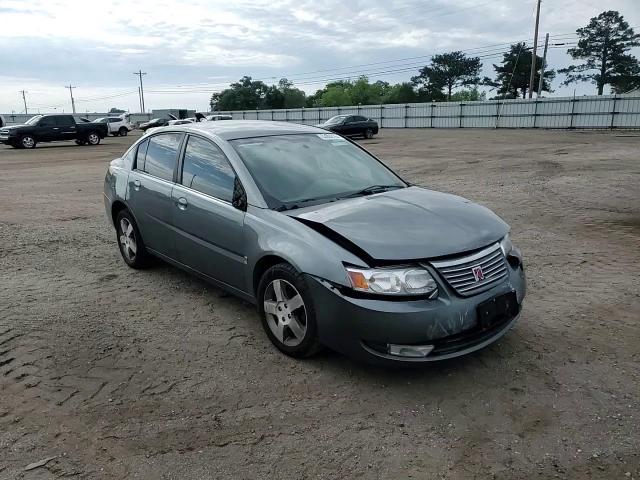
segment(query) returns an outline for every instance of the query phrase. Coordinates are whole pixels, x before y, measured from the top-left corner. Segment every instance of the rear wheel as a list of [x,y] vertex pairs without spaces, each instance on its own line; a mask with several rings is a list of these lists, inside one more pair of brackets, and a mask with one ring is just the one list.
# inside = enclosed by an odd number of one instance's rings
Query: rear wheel
[[128,132],[127,128],[125,127],[120,127],[119,131],[118,132],[120,136],[127,136]]
[[369,139],[373,138],[374,132],[373,134],[373,129],[369,128],[367,128],[364,132],[364,138]]
[[125,262],[130,268],[139,269],[148,265],[149,256],[145,248],[139,231],[136,223],[133,217],[129,211],[125,209],[120,212],[116,218],[116,226],[117,238],[120,252]]
[[32,149],[36,147],[36,143],[35,139],[31,136],[27,135],[21,137],[20,142],[20,146],[21,148]]
[[267,270],[261,279],[258,289],[258,308],[265,332],[274,345],[285,354],[295,358],[307,358],[322,349],[317,338],[317,326],[313,301],[304,277],[289,264],[282,263],[274,266]]
[[90,132],[87,136],[86,140],[89,145],[97,145],[100,143],[100,139],[99,135],[95,132]]

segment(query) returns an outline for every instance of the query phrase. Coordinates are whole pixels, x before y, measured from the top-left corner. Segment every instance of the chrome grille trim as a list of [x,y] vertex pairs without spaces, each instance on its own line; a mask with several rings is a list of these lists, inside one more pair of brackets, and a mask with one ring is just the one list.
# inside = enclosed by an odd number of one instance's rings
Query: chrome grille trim
[[[496,243],[474,254],[449,260],[437,261],[429,262],[454,290],[461,296],[470,296],[487,290],[506,278],[508,274],[507,264],[499,243]],[[485,278],[476,282],[472,269],[477,266],[481,266]]]

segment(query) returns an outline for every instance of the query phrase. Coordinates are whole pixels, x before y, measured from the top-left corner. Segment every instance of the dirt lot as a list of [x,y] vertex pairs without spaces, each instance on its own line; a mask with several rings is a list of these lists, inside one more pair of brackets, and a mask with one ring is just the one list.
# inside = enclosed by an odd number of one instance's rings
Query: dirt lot
[[[514,242],[524,250],[530,290],[520,324],[496,345],[466,358],[413,370],[386,370],[358,364],[330,351],[308,361],[295,361],[280,355],[269,343],[251,306],[163,264],[143,272],[125,267],[103,210],[102,183],[107,162],[124,151],[135,137],[108,139],[99,147],[79,147],[74,144],[41,145],[35,151],[0,149],[0,478],[282,478],[293,479],[338,478],[621,478],[640,478],[640,133],[459,130],[385,130],[367,145],[411,181],[464,196],[489,206],[512,225]],[[45,466],[24,472],[24,466],[54,456]]]

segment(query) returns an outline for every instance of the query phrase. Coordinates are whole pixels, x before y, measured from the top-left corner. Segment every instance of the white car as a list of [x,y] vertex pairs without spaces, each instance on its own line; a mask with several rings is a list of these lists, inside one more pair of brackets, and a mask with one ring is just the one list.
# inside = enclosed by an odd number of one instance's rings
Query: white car
[[99,118],[93,121],[93,123],[106,123],[107,125],[109,134],[116,136],[126,136],[129,131],[133,130],[133,127],[127,119],[125,115],[118,117],[105,117]]
[[234,118],[230,115],[220,114],[214,114],[206,116],[207,121],[216,121],[227,120],[231,120]]
[[185,119],[180,119],[170,120],[167,125],[182,125],[194,123],[196,120],[193,118],[189,118]]

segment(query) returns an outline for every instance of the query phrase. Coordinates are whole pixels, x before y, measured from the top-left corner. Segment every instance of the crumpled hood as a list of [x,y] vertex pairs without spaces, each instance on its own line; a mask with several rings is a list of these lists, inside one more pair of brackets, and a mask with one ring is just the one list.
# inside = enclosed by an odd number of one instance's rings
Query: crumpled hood
[[386,261],[434,258],[473,250],[486,246],[501,239],[509,230],[508,225],[488,209],[458,196],[432,191],[416,186],[287,212],[289,216],[300,219],[311,226],[321,224],[321,230],[330,229],[365,252],[373,259]]

